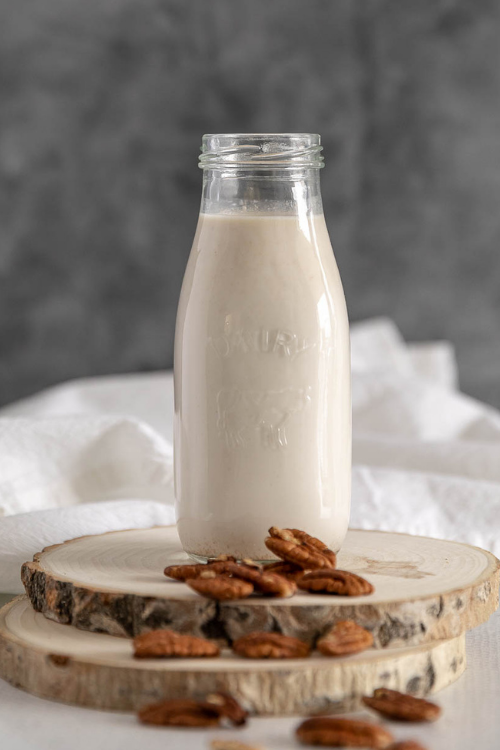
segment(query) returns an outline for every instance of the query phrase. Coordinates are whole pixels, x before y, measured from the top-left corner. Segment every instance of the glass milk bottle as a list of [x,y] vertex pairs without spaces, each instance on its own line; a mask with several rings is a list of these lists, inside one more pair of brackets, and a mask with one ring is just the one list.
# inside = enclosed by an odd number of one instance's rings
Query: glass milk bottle
[[221,134],[204,136],[199,166],[203,169],[203,190],[200,216],[180,296],[175,339],[175,476],[178,532],[184,549],[194,558],[207,559],[222,553],[261,561],[272,557],[263,542],[270,525],[299,528],[321,539],[337,552],[345,537],[350,511],[351,423],[349,330],[344,294],[323,214],[319,176],[323,161],[318,134]]

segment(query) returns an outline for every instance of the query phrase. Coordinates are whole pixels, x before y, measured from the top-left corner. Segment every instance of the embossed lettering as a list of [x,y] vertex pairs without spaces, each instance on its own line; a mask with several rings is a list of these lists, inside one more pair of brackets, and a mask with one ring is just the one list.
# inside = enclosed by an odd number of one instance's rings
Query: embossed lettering
[[229,342],[226,337],[222,336],[223,337],[214,338],[210,337],[209,342],[220,357],[227,357],[230,352],[230,347]]
[[299,340],[295,354],[293,359],[301,354],[306,351],[315,347],[317,342],[309,342],[304,338]]
[[278,331],[275,340],[273,348],[273,352],[278,352],[291,358],[297,347],[297,337],[292,333],[285,331]]
[[237,352],[242,353],[252,352],[273,354],[277,356],[293,360],[300,355],[316,346],[316,342],[304,338],[300,338],[294,333],[288,330],[280,329],[274,330],[262,329],[255,331],[245,331],[241,329],[226,333],[219,337],[210,337],[208,341],[220,357],[226,358]]
[[269,352],[270,348],[269,339],[269,331],[265,329],[262,329],[260,333],[261,351],[264,352]]
[[281,390],[259,391],[242,391],[234,387],[219,391],[217,398],[218,429],[228,448],[235,449],[251,441],[256,434],[264,447],[274,449],[286,448],[287,442],[286,426],[290,419],[309,404],[311,388],[286,388]]

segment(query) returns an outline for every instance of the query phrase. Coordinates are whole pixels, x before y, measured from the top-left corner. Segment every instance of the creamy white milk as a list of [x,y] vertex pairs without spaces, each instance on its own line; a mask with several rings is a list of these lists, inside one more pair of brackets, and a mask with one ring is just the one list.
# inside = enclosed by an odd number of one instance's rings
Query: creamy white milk
[[175,355],[175,461],[178,531],[185,551],[207,558],[222,553],[257,559],[272,557],[262,542],[270,525],[301,528],[339,549],[346,533],[350,506],[351,428],[349,334],[344,295],[323,215],[201,215],[183,285],[177,320]]

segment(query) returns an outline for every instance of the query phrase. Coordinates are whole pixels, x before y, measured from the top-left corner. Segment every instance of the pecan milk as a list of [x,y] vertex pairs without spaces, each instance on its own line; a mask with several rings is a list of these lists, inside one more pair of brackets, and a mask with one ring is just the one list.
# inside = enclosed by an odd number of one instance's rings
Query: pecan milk
[[351,424],[349,330],[343,290],[322,212],[256,213],[242,211],[225,214],[201,214],[182,289],[176,331],[175,360],[175,463],[178,530],[184,549],[194,557],[209,558],[224,553],[263,561],[271,557],[263,541],[270,526],[304,529],[338,551],[346,533],[350,509]]

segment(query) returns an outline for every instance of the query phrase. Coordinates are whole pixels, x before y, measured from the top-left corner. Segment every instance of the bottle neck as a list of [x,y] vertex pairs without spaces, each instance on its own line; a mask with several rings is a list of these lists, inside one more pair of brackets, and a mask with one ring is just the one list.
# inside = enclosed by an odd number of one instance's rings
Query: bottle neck
[[319,169],[305,167],[266,169],[205,168],[203,174],[203,186],[201,206],[201,214],[225,214],[306,215],[323,213],[320,185]]

